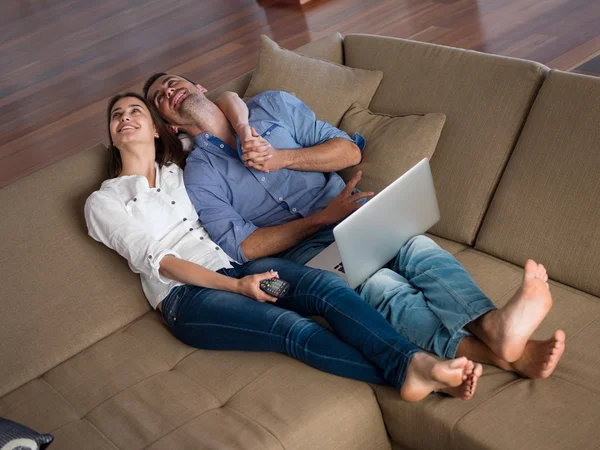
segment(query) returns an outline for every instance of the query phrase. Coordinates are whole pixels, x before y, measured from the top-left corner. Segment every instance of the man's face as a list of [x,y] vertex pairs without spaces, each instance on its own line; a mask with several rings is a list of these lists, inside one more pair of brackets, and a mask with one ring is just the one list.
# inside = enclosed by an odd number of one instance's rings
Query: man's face
[[202,106],[206,100],[204,93],[208,91],[200,85],[196,85],[185,79],[175,75],[171,75],[167,74],[160,77],[151,85],[148,91],[148,99],[156,108],[162,117],[169,123],[175,125],[183,125],[191,123],[195,121],[198,112],[202,111]]

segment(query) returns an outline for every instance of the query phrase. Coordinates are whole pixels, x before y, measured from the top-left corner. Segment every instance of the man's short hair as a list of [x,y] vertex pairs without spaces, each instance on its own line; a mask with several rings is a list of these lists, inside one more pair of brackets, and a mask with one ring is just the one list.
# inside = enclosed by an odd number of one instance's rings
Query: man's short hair
[[[150,88],[155,81],[162,76],[167,75],[167,73],[163,72],[157,72],[148,78],[144,84],[143,89],[143,94],[144,98],[148,99],[148,92]],[[188,78],[180,75],[176,75],[186,80],[195,85],[196,83]]]
[[168,75],[164,72],[157,72],[148,78],[144,84],[143,88],[143,92],[144,98],[148,99],[148,93],[149,89],[154,82],[160,77],[164,75]]

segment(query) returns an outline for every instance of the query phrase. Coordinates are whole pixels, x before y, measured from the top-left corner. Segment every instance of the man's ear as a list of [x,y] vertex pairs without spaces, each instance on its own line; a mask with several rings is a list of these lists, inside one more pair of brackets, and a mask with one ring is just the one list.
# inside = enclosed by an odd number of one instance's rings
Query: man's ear
[[203,92],[203,94],[209,91],[201,85],[200,84],[196,84],[196,85],[200,90],[202,94]]
[[168,125],[169,130],[173,133],[176,134],[179,132],[179,127],[174,125]]

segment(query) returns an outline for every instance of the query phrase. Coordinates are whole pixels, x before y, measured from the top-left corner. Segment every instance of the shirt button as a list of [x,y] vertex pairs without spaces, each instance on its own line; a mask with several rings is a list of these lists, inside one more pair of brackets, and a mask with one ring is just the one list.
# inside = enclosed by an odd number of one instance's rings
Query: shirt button
[[264,177],[262,177],[261,180],[263,182],[265,182],[266,178]]
[[189,228],[190,233],[192,230],[193,232],[193,228]]
[[293,208],[292,211],[295,212],[298,210],[295,208]]
[[152,255],[148,255],[148,259],[152,259]]
[[219,146],[220,148],[224,148],[224,144],[220,144]]
[[205,238],[201,237],[200,236],[200,240],[203,240]]
[[137,200],[137,198],[134,198],[133,201],[136,202]]
[[204,142],[204,146],[208,146],[208,142]]
[[283,199],[282,197],[278,197],[280,198],[278,199],[280,202],[284,200]]
[[221,249],[217,246],[216,248],[215,246],[215,250],[217,250],[217,251]]
[[266,134],[269,135],[271,134],[270,131],[267,131]]
[[186,220],[187,222],[187,218],[183,218],[184,223]]
[[159,188],[158,187],[157,192],[160,192],[162,190]]
[[171,204],[175,204],[175,201],[172,201]]
[[205,138],[209,138],[209,134],[205,134]]

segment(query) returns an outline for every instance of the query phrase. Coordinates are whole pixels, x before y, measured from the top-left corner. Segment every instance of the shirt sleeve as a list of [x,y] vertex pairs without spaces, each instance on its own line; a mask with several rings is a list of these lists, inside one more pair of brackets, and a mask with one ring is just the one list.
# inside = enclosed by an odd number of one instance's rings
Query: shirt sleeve
[[139,222],[128,213],[124,205],[120,200],[96,191],[87,200],[85,206],[85,218],[90,236],[118,253],[128,261],[130,266],[134,272],[143,274],[164,284],[168,284],[171,280],[165,278],[159,273],[161,259],[168,254],[181,258],[178,253],[164,246],[150,235]]
[[[223,187],[226,183],[219,183],[212,171],[195,172],[193,175],[189,175],[190,167],[186,167],[187,175],[184,180],[187,192],[197,212],[201,224],[209,234],[212,240],[216,242],[229,256],[239,263],[244,263],[248,261],[241,247],[243,241],[259,227],[243,218],[233,207]],[[189,180],[202,180],[201,184],[195,183]]]
[[356,133],[351,137],[343,131],[326,122],[317,119],[315,114],[308,106],[295,96],[282,91],[267,91],[252,99],[248,106],[251,107],[257,105],[262,108],[274,118],[277,118],[280,125],[286,127],[292,134],[297,143],[304,147],[310,147],[318,145],[335,138],[341,138],[349,140],[355,143],[362,151],[365,145],[364,139],[360,134]]

